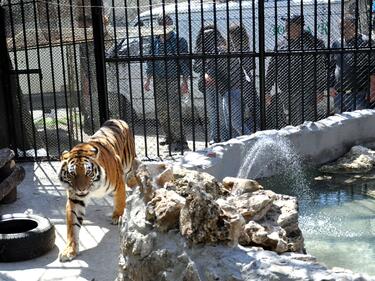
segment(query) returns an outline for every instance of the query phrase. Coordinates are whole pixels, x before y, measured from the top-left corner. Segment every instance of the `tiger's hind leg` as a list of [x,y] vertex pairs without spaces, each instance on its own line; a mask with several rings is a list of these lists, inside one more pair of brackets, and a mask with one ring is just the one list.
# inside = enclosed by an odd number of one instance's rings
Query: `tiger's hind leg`
[[114,193],[114,207],[112,217],[112,224],[116,225],[117,224],[119,223],[120,218],[123,214],[125,208],[126,202],[125,184],[123,180],[119,180],[119,181]]
[[62,262],[70,261],[75,258],[78,254],[79,250],[79,233],[83,222],[83,218],[85,214],[85,210],[86,202],[82,200],[72,197],[68,195],[66,207],[66,216],[67,234],[67,238],[66,245],[63,251],[59,255],[59,260]]

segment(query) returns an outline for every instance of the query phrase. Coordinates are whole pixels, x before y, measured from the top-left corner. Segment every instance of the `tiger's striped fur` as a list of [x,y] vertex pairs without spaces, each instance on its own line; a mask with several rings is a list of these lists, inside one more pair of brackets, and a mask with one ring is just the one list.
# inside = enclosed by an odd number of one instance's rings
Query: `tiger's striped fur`
[[66,218],[67,228],[67,243],[65,248],[60,254],[60,261],[66,261],[71,260],[78,254],[79,236],[79,231],[81,227],[85,213],[85,209],[90,197],[101,197],[111,192],[114,192],[114,208],[112,218],[112,223],[117,224],[124,211],[125,205],[125,179],[126,175],[131,169],[136,156],[134,138],[126,122],[119,120],[112,119],[105,122],[101,128],[86,142],[77,145],[68,152],[63,152],[61,158],[61,168],[59,174],[59,178],[61,183],[67,190]]

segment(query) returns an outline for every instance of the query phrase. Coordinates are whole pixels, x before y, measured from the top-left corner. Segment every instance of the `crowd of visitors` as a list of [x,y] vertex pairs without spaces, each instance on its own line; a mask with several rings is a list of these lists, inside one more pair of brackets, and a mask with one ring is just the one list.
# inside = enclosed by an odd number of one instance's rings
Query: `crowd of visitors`
[[[222,34],[215,23],[208,23],[202,26],[195,40],[194,61],[189,58],[189,49],[186,39],[178,35],[173,27],[173,20],[168,14],[158,16],[157,24],[164,32],[153,37],[147,54],[152,57],[166,57],[166,59],[158,59],[146,60],[146,76],[143,87],[147,93],[152,89],[154,94],[157,117],[166,137],[159,144],[169,146],[170,150],[178,151],[188,149],[181,111],[181,96],[189,94],[189,83],[192,73],[198,74],[198,88],[204,98],[208,124],[208,135],[210,144],[228,140],[233,137],[254,132],[260,128],[260,98],[256,76],[256,57],[247,31],[244,26],[234,23],[229,26],[226,34]],[[276,43],[274,55],[266,59],[265,96],[266,128],[280,128],[289,124],[298,125],[306,121],[314,121],[322,117],[318,111],[318,103],[323,100],[328,104],[326,114],[342,112],[374,107],[375,101],[375,80],[375,56],[373,52],[362,52],[358,50],[372,47],[369,38],[358,31],[358,20],[349,14],[338,24],[342,36],[328,46],[319,38],[306,29],[304,17],[300,15],[292,15],[285,19],[285,32],[280,41]]]

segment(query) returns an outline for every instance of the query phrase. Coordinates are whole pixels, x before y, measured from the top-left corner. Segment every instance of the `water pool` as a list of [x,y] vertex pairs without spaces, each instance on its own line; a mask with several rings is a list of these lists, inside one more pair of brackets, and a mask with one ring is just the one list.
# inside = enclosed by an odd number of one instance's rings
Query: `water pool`
[[[318,260],[329,267],[343,267],[359,273],[375,274],[375,199],[367,195],[370,190],[375,190],[375,182],[356,184],[355,186],[333,185],[309,180],[302,183],[302,188],[297,185],[291,185],[287,183],[281,187],[270,188],[278,193],[288,194],[297,197],[299,202],[299,224],[305,239],[305,246],[307,253],[317,257]],[[262,183],[268,190],[270,181]],[[276,186],[274,181],[271,185]]]

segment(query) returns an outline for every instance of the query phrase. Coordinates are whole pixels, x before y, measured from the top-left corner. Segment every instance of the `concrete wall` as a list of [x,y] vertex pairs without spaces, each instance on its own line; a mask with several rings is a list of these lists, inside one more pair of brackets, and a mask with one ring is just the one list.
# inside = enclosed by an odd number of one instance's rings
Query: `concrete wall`
[[257,173],[260,177],[274,175],[277,171],[278,163],[270,163],[273,158],[265,157],[268,152],[273,153],[274,149],[267,149],[267,145],[257,156],[246,154],[256,145],[258,146],[273,139],[274,143],[269,146],[278,146],[280,142],[287,143],[289,148],[284,145],[280,145],[281,150],[291,150],[297,153],[290,156],[299,158],[304,165],[317,166],[332,161],[343,155],[354,145],[367,143],[375,141],[375,110],[371,110],[367,109],[335,115],[316,122],[306,122],[299,126],[288,126],[280,130],[273,130],[261,131],[248,136],[242,136],[228,141],[228,142],[216,144],[202,151],[187,153],[176,165],[196,170],[207,172],[215,176],[219,180],[227,176],[237,176],[240,168],[248,156],[250,161],[254,157],[253,167],[261,172]]

